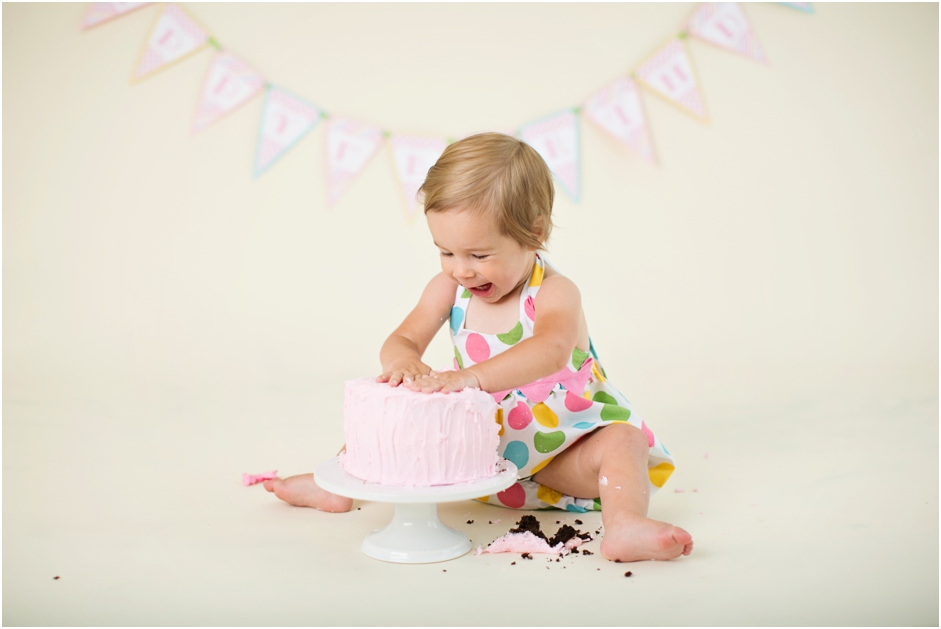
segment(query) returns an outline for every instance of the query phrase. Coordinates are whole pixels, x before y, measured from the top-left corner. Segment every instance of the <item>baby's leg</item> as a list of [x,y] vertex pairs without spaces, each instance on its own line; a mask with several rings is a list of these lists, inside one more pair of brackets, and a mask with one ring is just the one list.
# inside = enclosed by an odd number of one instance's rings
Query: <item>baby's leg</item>
[[581,439],[559,455],[545,468],[534,476],[534,480],[548,487],[572,496],[584,498],[601,497],[602,516],[605,532],[601,547],[602,555],[610,560],[631,561],[654,559],[668,559],[690,554],[693,544],[691,535],[682,528],[647,518],[649,482],[647,472],[647,464],[649,449],[645,435],[637,428],[628,424],[610,424]]
[[292,505],[310,507],[329,512],[346,512],[351,509],[353,501],[349,498],[335,495],[319,487],[316,483],[312,473],[293,476],[283,480],[279,478],[264,481],[264,486],[266,490],[273,493],[279,498]]

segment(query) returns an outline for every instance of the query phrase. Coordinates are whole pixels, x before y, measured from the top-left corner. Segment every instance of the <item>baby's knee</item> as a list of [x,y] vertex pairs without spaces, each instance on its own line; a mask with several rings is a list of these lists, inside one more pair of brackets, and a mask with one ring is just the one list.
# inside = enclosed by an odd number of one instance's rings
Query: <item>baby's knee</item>
[[639,428],[627,423],[616,423],[603,427],[600,431],[599,437],[605,441],[606,446],[616,449],[621,452],[626,451],[635,452],[641,455],[647,455],[649,451],[649,447],[646,435]]

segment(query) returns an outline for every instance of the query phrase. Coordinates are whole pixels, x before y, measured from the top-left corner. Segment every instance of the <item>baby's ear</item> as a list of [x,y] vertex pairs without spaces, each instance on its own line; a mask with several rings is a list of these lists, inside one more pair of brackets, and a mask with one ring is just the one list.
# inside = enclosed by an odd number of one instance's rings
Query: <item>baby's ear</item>
[[532,232],[542,244],[545,244],[546,224],[545,218],[539,215],[535,220],[532,226]]

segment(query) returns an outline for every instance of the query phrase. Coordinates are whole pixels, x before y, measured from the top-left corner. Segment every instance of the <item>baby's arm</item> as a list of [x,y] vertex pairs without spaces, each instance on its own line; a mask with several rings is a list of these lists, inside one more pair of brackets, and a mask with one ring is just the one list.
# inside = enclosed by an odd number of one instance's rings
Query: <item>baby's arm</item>
[[382,374],[377,377],[377,382],[387,382],[392,386],[396,386],[403,382],[409,382],[416,377],[430,373],[431,368],[420,360],[423,354],[439,329],[449,317],[457,284],[442,273],[438,273],[427,285],[417,305],[385,342],[380,351]]
[[454,372],[442,372],[410,383],[409,388],[426,392],[459,390],[467,386],[477,386],[483,390],[491,392],[516,388],[553,374],[565,367],[573,349],[578,342],[581,308],[580,293],[572,281],[559,274],[545,279],[537,295],[535,306],[537,315],[534,325],[533,336],[518,343],[499,355],[470,367]]

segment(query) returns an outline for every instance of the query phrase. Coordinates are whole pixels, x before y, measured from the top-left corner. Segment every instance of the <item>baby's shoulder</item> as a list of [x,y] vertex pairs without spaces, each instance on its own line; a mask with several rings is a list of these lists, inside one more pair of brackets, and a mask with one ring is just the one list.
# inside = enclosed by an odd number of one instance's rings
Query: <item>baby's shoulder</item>
[[547,265],[542,283],[536,296],[536,301],[547,302],[571,302],[574,304],[580,303],[580,293],[576,284],[570,279]]

